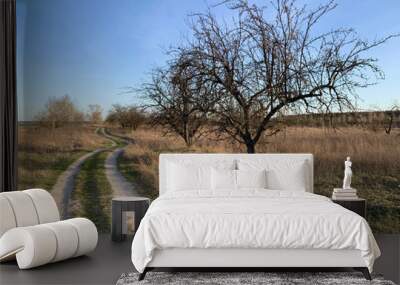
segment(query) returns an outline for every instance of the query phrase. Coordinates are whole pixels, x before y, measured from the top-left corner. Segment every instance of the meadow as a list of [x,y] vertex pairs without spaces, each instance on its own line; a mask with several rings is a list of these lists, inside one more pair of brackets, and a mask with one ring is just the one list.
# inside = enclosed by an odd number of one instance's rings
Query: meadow
[[[338,128],[306,127],[290,126],[273,137],[265,137],[257,146],[257,152],[276,153],[314,153],[314,189],[317,194],[330,196],[333,188],[342,186],[343,164],[346,156],[351,156],[353,163],[353,187],[357,188],[359,196],[368,200],[368,220],[374,232],[387,233],[400,233],[400,129],[395,129],[389,136],[383,131],[373,131],[367,128],[345,127]],[[68,166],[82,155],[99,148],[110,147],[110,141],[97,132],[99,126],[87,124],[50,128],[37,125],[23,126],[19,128],[19,189],[40,187],[51,191],[58,177]],[[158,155],[164,152],[233,153],[246,151],[244,147],[228,140],[214,140],[216,138],[204,137],[195,142],[191,147],[187,147],[181,138],[173,135],[165,135],[164,130],[144,125],[133,131],[107,125],[108,132],[119,137],[131,139],[133,143],[126,145],[116,139],[118,147],[124,147],[124,152],[118,159],[118,170],[136,186],[139,194],[154,199],[158,196]],[[95,221],[101,231],[105,232],[109,231],[111,189],[104,172],[104,161],[111,148],[97,154],[85,161],[75,180],[71,201],[70,216],[87,216]]]
[[[314,153],[314,192],[330,197],[334,187],[340,187],[342,183],[344,166],[343,165],[346,156],[351,156],[353,163],[353,181],[352,186],[358,190],[358,195],[368,200],[368,220],[374,232],[393,233],[400,233],[400,135],[398,130],[390,135],[361,128],[348,128],[330,129],[307,127],[289,127],[275,136],[266,138],[258,145],[257,152],[276,153]],[[173,136],[164,136],[164,132],[160,129],[148,128],[141,128],[134,132],[113,131],[134,139],[135,144],[127,146],[123,155],[119,160],[120,171],[131,181],[138,184],[138,188],[141,193],[154,199],[158,194],[158,155],[163,152],[202,152],[206,153],[225,152],[243,152],[244,148],[237,144],[224,141],[214,141],[207,138],[201,139],[191,147],[187,148],[180,138]]]
[[18,134],[18,186],[20,190],[35,187],[51,190],[59,175],[74,161],[81,156],[99,147],[106,146],[110,143],[107,139],[96,134],[97,126],[78,124],[56,128],[49,128],[35,124],[25,126],[20,126]]
[[79,171],[74,180],[74,184],[67,211],[67,217],[87,217],[95,223],[100,232],[110,232],[110,226],[112,190],[105,175],[104,161],[112,149],[124,145],[116,139],[115,145],[101,134],[99,125],[89,124],[67,124],[56,128],[35,124],[19,126],[18,173],[18,186],[20,190],[31,188],[42,188],[48,190],[56,200],[60,211],[63,207],[59,200],[63,194],[60,188],[58,192],[53,188],[59,176],[75,161],[84,155],[98,149],[103,150],[85,159]]
[[73,217],[86,217],[95,223],[100,232],[110,232],[111,222],[111,208],[112,190],[110,185],[107,180],[105,173],[104,161],[108,153],[109,152],[99,152],[83,163],[81,170],[77,176],[75,183],[75,188],[72,194],[72,200],[70,214]]

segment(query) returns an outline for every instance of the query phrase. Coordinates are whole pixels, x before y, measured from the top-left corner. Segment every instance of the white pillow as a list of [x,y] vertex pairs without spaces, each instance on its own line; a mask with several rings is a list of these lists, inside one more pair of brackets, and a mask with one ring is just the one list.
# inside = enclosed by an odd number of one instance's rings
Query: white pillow
[[212,168],[211,172],[212,174],[212,189],[215,190],[228,190],[233,191],[231,190],[236,190],[236,170],[228,169],[220,169]]
[[273,189],[285,190],[296,191],[300,191],[305,192],[309,185],[308,178],[309,178],[307,169],[307,165],[305,159],[300,161],[289,161],[276,165],[276,167],[271,167],[268,173],[268,180],[269,186]]
[[240,170],[240,169],[236,171],[237,181],[237,187],[240,188],[267,188],[267,172],[265,169],[261,170]]
[[206,166],[187,166],[180,164],[172,163],[168,163],[168,172],[167,187],[169,191],[177,191],[194,190],[198,190],[211,189],[211,168]]
[[243,159],[238,161],[238,169],[243,170],[258,170],[267,169],[267,188],[275,190],[300,191],[306,191],[308,184],[308,178],[306,165],[306,160],[293,160],[287,159],[283,160],[279,159],[268,160],[257,160]]

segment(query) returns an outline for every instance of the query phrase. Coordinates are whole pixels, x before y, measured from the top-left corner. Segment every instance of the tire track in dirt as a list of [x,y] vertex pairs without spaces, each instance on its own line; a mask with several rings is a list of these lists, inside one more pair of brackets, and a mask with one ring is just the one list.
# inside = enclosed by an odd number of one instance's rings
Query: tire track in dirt
[[[105,161],[105,166],[106,176],[113,190],[113,197],[120,196],[139,196],[135,186],[130,182],[119,172],[117,164],[118,157],[123,153],[126,146],[122,146],[124,147],[117,148],[112,152],[108,155]],[[128,145],[132,143],[132,141],[122,137],[116,136],[111,135],[104,132],[107,138],[114,140],[116,139],[121,140]]]
[[[75,179],[80,170],[83,163],[88,159],[94,155],[100,152],[109,150],[117,146],[117,143],[113,140],[110,139],[113,144],[109,147],[99,148],[93,151],[82,156],[72,163],[57,179],[56,183],[52,188],[51,192],[60,210],[61,218],[65,219],[69,217],[69,204],[72,193],[74,189],[75,183]],[[101,134],[101,135],[105,134],[104,127],[100,129],[96,129],[96,133]]]

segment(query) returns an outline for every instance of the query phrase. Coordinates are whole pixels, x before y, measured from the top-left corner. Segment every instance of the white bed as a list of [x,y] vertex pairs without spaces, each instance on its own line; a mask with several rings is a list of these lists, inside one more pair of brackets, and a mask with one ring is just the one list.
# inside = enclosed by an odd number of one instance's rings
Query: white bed
[[[352,267],[361,269],[367,279],[372,269],[374,261],[381,254],[366,220],[356,214],[332,202],[328,198],[313,194],[313,156],[309,154],[161,154],[159,162],[159,185],[160,197],[153,202],[142,221],[134,238],[132,246],[132,261],[137,270],[142,273],[141,279],[149,269],[156,267],[311,267]],[[262,187],[254,182],[265,172],[266,184]],[[235,175],[235,186],[225,183],[224,176],[228,182],[231,172]],[[207,183],[208,168],[212,168],[211,182],[210,187]],[[199,169],[195,176],[191,176],[191,169]]]

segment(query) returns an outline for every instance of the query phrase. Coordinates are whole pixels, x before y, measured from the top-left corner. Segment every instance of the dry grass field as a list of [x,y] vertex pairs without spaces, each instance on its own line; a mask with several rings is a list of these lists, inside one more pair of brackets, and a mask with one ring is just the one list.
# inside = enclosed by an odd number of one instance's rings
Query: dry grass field
[[[343,175],[343,163],[346,156],[351,156],[353,163],[353,187],[357,188],[360,196],[368,200],[368,219],[375,232],[392,233],[400,233],[400,129],[395,129],[389,136],[382,131],[377,132],[360,128],[350,128],[328,129],[313,127],[289,127],[275,136],[266,138],[257,145],[257,152],[274,153],[314,153],[315,193],[330,196],[333,188],[341,186]],[[33,125],[19,127],[19,189],[41,187],[50,190],[61,173],[74,161],[83,154],[98,148],[110,145],[110,141],[96,133],[96,126],[84,125],[66,126],[54,129]],[[209,137],[204,137],[188,148],[179,137],[164,134],[163,130],[144,126],[135,131],[127,131],[111,127],[110,132],[116,135],[133,139],[134,143],[126,146],[123,155],[118,158],[118,168],[125,177],[137,185],[139,193],[153,199],[158,196],[158,155],[164,152],[199,152],[216,153],[227,152],[231,153],[246,151],[243,146],[227,141],[217,141]],[[97,221],[103,232],[109,230],[109,210],[106,206],[111,196],[111,189],[104,175],[104,160],[107,153],[101,153],[85,162],[75,182],[75,191],[72,198],[72,214],[89,216]],[[97,211],[99,203],[104,210],[100,215]],[[125,147],[122,143],[119,147]]]
[[[357,188],[360,196],[368,200],[368,219],[375,232],[400,233],[400,136],[398,130],[390,135],[387,135],[383,132],[374,132],[369,130],[354,128],[327,129],[306,127],[290,127],[273,137],[267,138],[257,146],[257,152],[278,153],[313,153],[315,158],[315,193],[330,196],[333,188],[342,186],[344,158],[351,155],[353,163],[353,187]],[[216,142],[207,138],[202,139],[190,148],[186,147],[180,138],[172,136],[164,136],[161,130],[142,128],[133,132],[113,131],[135,139],[135,144],[128,146],[119,161],[119,167],[122,173],[133,182],[139,184],[139,190],[145,195],[155,198],[158,194],[158,155],[163,152],[243,152],[244,148],[239,145],[222,141]]]
[[18,186],[20,190],[33,187],[39,187],[50,190],[54,184],[58,176],[75,160],[82,155],[101,146],[107,145],[109,141],[100,136],[95,133],[97,128],[93,126],[80,125],[68,126],[53,129],[37,125],[19,126],[18,142]]

